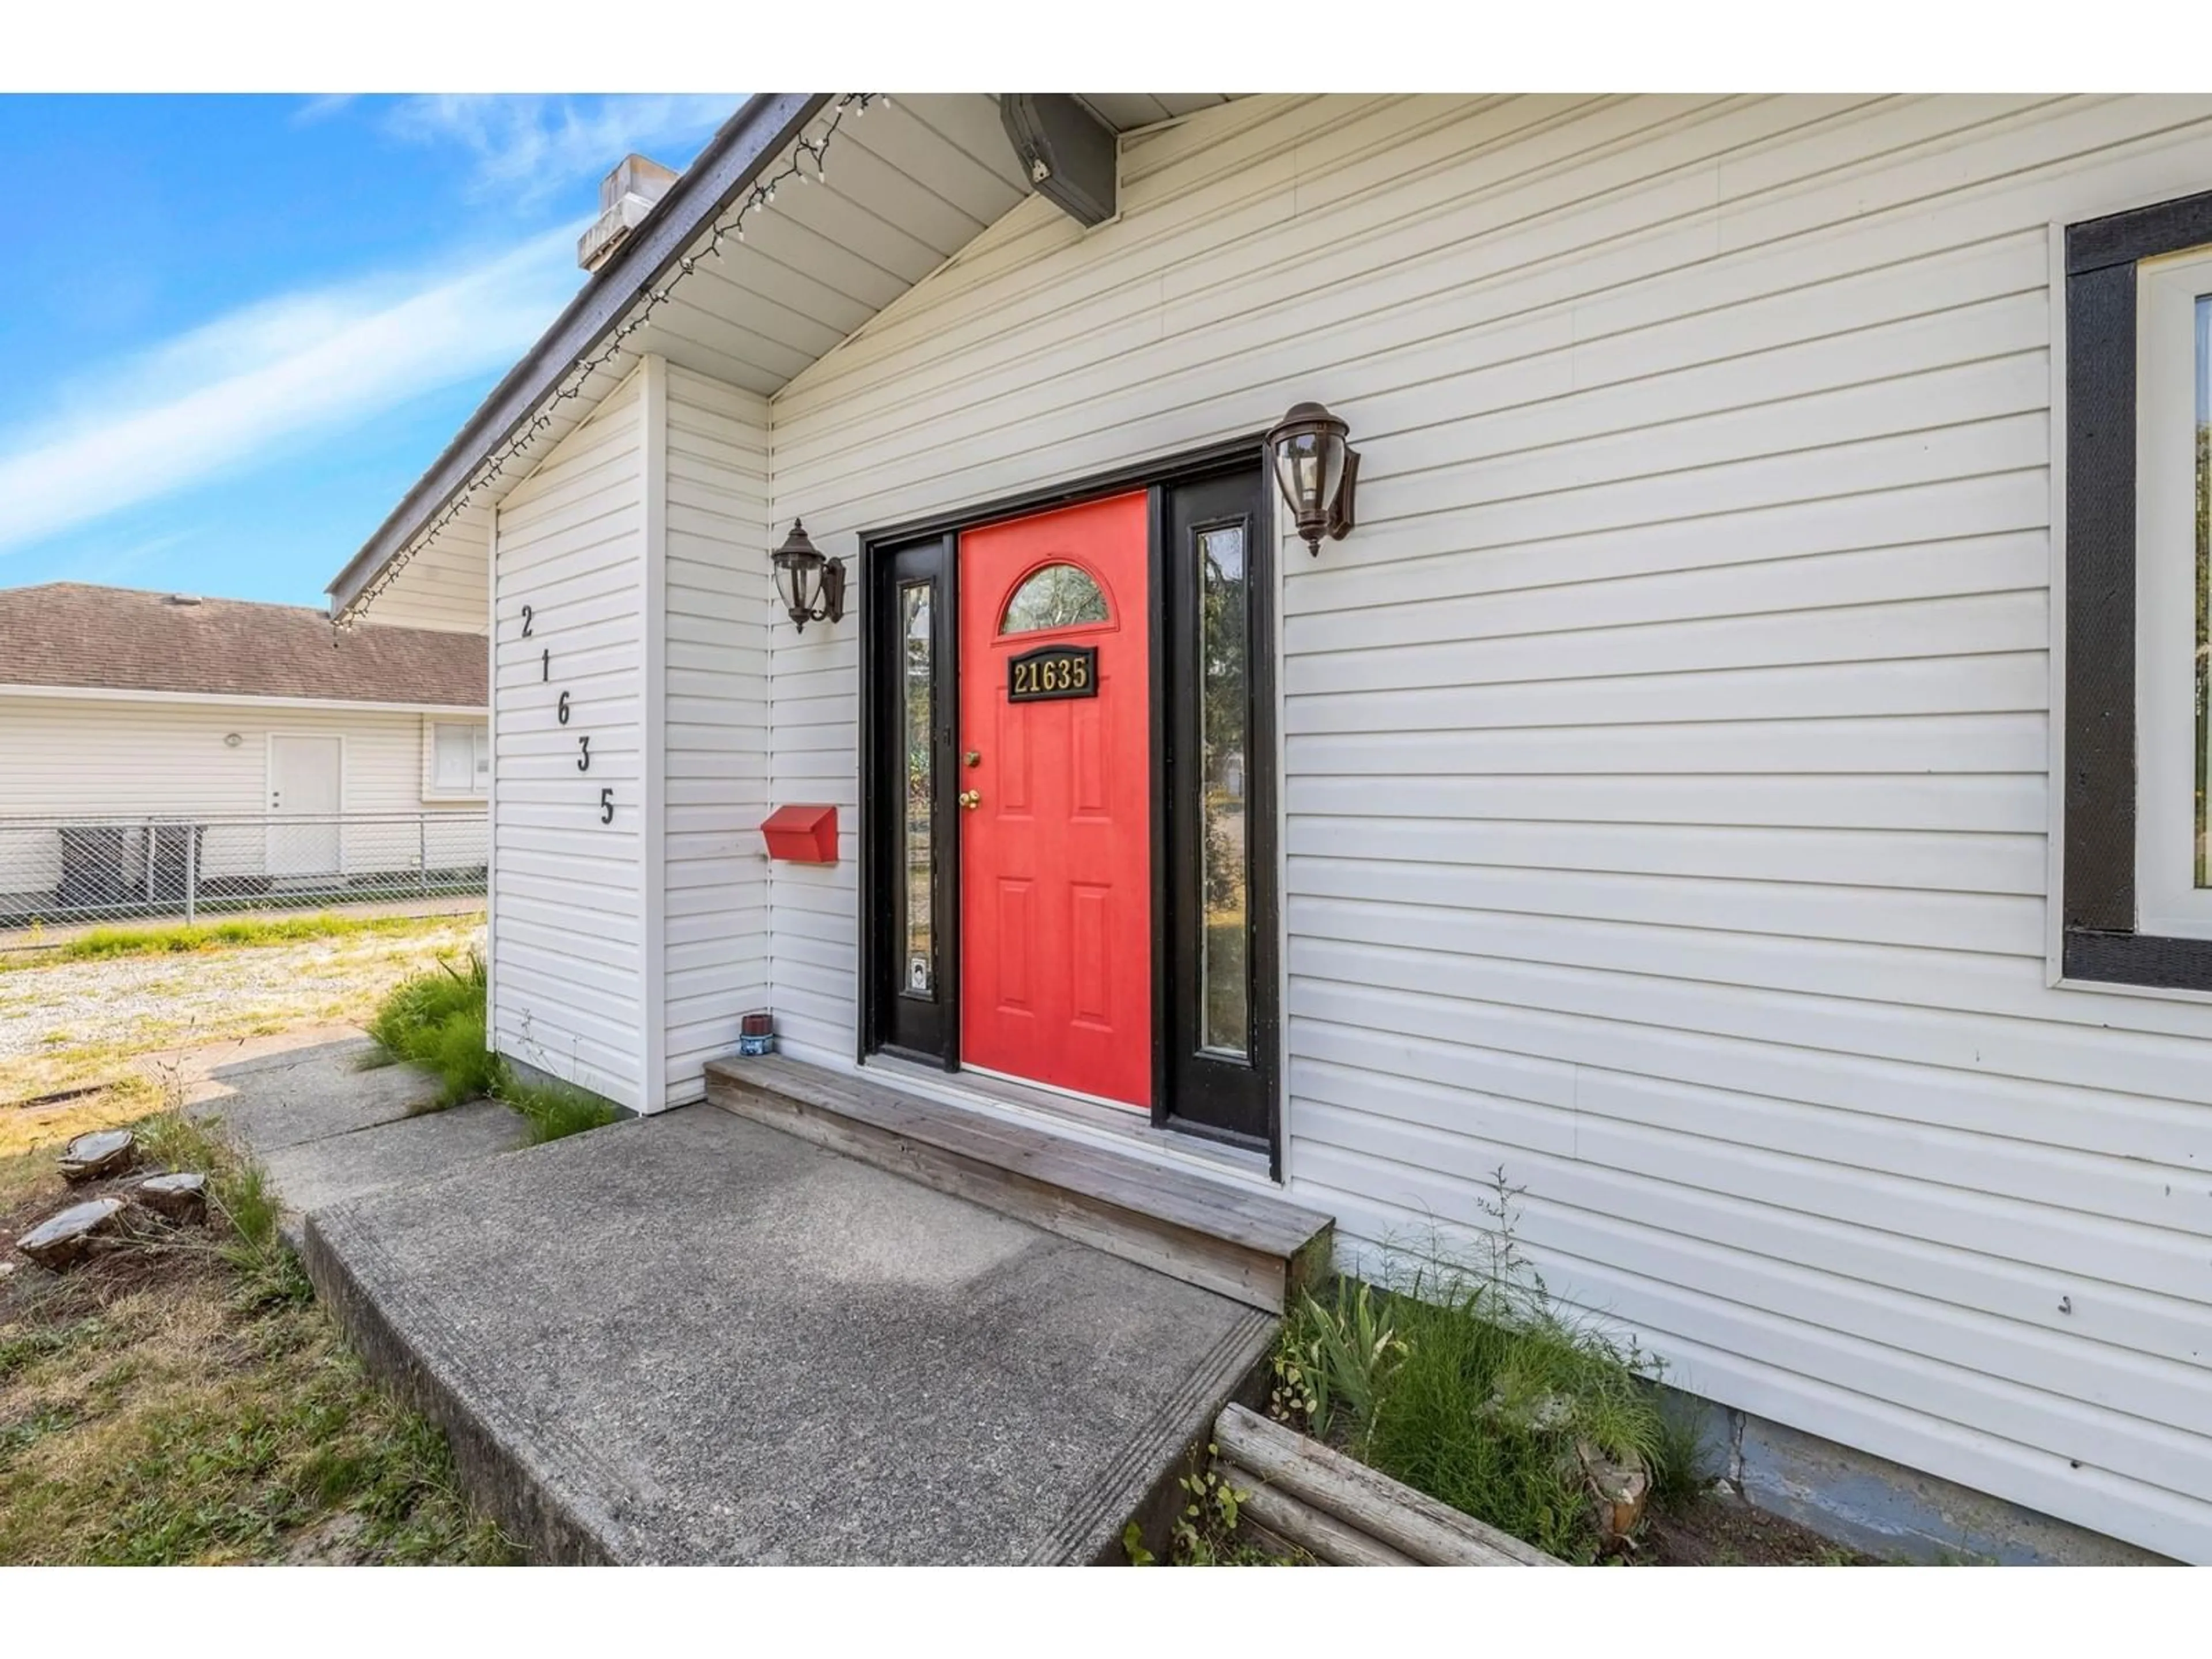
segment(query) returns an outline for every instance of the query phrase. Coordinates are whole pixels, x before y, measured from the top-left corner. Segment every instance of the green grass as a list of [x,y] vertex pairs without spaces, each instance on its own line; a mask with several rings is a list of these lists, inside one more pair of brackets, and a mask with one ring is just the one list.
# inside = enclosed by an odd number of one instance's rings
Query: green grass
[[279,1232],[281,1202],[262,1164],[241,1156],[219,1132],[173,1108],[131,1126],[146,1158],[159,1167],[205,1172],[210,1211],[218,1224],[216,1252],[234,1274],[234,1292],[246,1306],[303,1305],[313,1294],[301,1264]]
[[492,1095],[514,1108],[530,1122],[532,1143],[544,1143],[614,1123],[621,1115],[603,1099],[586,1091],[560,1083],[536,1084],[521,1081],[502,1060]]
[[481,954],[471,952],[465,967],[446,963],[404,981],[389,994],[366,1029],[388,1057],[421,1066],[441,1079],[441,1093],[429,1109],[441,1109],[471,1098],[492,1097],[507,1103],[529,1122],[531,1141],[538,1144],[610,1124],[619,1115],[609,1103],[587,1091],[564,1084],[529,1082],[489,1048],[486,1022],[487,968]]
[[243,918],[199,924],[145,928],[101,927],[60,945],[0,958],[0,969],[48,965],[55,962],[147,955],[194,953],[216,949],[258,946],[364,935],[401,934],[451,922],[452,917],[363,917],[323,914],[276,918]]
[[389,1055],[424,1067],[440,1077],[443,1086],[436,1104],[441,1108],[492,1093],[498,1080],[498,1066],[486,1041],[485,1012],[488,975],[483,956],[471,951],[465,968],[444,962],[398,984],[387,996],[367,1026],[368,1033]]
[[1693,1437],[1669,1428],[1662,1413],[1654,1363],[1556,1302],[1519,1255],[1511,1235],[1511,1200],[1501,1177],[1488,1258],[1469,1262],[1437,1249],[1393,1251],[1377,1275],[1379,1286],[1341,1279],[1292,1309],[1276,1355],[1276,1407],[1387,1474],[1553,1554],[1571,1560],[1591,1560],[1601,1541],[1585,1488],[1583,1449],[1647,1468],[1657,1491],[1686,1491],[1695,1484]]
[[1591,1557],[1598,1542],[1577,1448],[1583,1441],[1612,1459],[1656,1467],[1663,1443],[1659,1413],[1644,1366],[1600,1335],[1550,1313],[1496,1305],[1485,1285],[1466,1286],[1440,1272],[1415,1270],[1389,1306],[1407,1349],[1364,1431],[1364,1456],[1383,1472],[1558,1556],[1579,1559]]
[[1652,1468],[1652,1502],[1662,1506],[1678,1506],[1692,1503],[1702,1494],[1721,1472],[1712,1467],[1697,1421],[1687,1408],[1670,1410],[1661,1407],[1656,1457]]
[[[179,1564],[324,1559],[395,1564],[497,1563],[518,1559],[514,1546],[459,1498],[449,1446],[436,1427],[378,1388],[345,1347],[276,1232],[274,1200],[258,1169],[204,1127],[169,1112],[136,1126],[150,1158],[209,1175],[210,1225],[178,1228],[52,1280],[19,1278],[0,1292],[0,1565]],[[45,1151],[0,1165],[1,1187],[22,1214],[59,1205],[68,1196]]]

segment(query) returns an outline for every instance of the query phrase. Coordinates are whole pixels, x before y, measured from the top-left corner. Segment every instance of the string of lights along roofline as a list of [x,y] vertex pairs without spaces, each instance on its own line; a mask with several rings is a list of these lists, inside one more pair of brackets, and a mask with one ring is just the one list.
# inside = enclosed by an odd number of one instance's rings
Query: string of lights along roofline
[[744,242],[746,221],[773,206],[779,185],[794,180],[815,184],[826,180],[826,159],[837,132],[848,116],[857,120],[870,108],[890,104],[890,95],[880,92],[839,94],[825,125],[813,137],[800,135],[783,167],[755,181],[741,203],[709,228],[706,246],[682,257],[659,288],[648,288],[640,298],[639,308],[607,337],[599,349],[575,358],[547,401],[483,463],[467,483],[424,529],[333,620],[333,629],[349,630],[412,561],[427,551],[483,490],[552,426],[560,404],[578,398],[595,375],[624,354],[629,337],[648,326],[652,313],[672,298],[679,287],[707,258],[723,259],[726,241]]

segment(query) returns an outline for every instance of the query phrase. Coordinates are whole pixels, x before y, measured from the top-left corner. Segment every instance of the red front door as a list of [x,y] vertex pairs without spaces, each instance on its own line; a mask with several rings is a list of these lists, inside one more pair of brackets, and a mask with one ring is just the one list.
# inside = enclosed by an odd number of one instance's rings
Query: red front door
[[963,1063],[1146,1109],[1152,1096],[1147,496],[1139,492],[963,533],[959,550],[962,837]]

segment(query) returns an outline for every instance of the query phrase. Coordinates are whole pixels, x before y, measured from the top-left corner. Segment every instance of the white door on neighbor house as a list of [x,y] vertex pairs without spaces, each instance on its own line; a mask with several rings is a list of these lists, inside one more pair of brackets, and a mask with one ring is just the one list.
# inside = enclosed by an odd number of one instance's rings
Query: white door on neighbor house
[[276,734],[270,739],[268,870],[276,878],[325,877],[336,874],[341,868],[341,826],[337,817],[341,803],[342,741],[338,737]]

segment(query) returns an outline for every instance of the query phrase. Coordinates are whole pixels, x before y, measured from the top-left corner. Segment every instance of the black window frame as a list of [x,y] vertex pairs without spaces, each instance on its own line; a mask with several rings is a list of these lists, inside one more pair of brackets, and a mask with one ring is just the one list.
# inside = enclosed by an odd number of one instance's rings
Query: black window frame
[[957,715],[953,641],[957,628],[957,561],[952,537],[939,533],[872,548],[866,562],[863,634],[875,671],[862,678],[874,687],[861,698],[860,738],[864,779],[895,776],[902,768],[903,730],[878,704],[895,694],[904,671],[902,629],[890,625],[901,589],[914,582],[932,585],[933,688],[933,994],[915,998],[896,986],[905,953],[898,904],[870,905],[883,884],[870,885],[870,872],[904,871],[903,813],[884,810],[903,800],[863,804],[860,956],[863,984],[873,991],[861,999],[864,1047],[951,1070],[956,1066],[960,1014],[959,919],[956,878],[947,867],[948,856],[957,859],[957,790],[954,747]]
[[2060,970],[2064,980],[2177,989],[2212,990],[2212,940],[2150,935],[2136,930],[2136,349],[2138,262],[2212,243],[2212,191],[2069,225],[2065,231],[2064,307],[2065,395],[2064,702]]
[[[1154,489],[1155,653],[1155,915],[1166,923],[1155,963],[1155,1122],[1204,1138],[1273,1149],[1276,1140],[1280,912],[1274,874],[1275,838],[1273,556],[1271,472],[1263,465],[1187,478]],[[1200,878],[1204,825],[1199,809],[1201,708],[1199,536],[1234,524],[1245,532],[1246,667],[1247,1054],[1235,1059],[1207,1048],[1202,1040],[1204,902]]]

